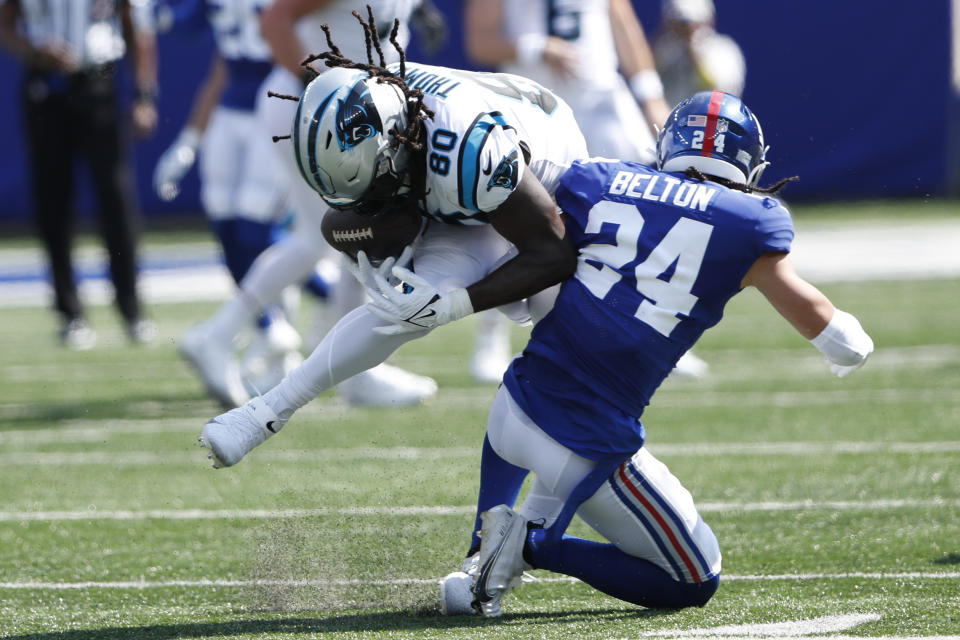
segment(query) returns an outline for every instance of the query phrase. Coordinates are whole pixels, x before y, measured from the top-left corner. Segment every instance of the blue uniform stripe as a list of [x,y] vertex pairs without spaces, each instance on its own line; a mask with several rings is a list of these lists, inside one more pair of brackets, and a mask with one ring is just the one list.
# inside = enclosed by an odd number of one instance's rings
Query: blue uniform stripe
[[681,565],[676,558],[671,545],[662,538],[660,527],[648,517],[645,511],[635,504],[619,485],[619,481],[611,477],[608,482],[616,495],[649,534],[665,558],[669,561],[676,579],[684,581],[684,574]]
[[699,566],[703,579],[708,579],[711,575],[711,571],[698,546],[692,538],[679,516],[660,494],[647,480],[631,461],[627,465],[628,471],[645,494],[659,505],[662,514],[673,523],[674,533],[679,535],[688,551],[692,554]]
[[480,169],[480,152],[491,130],[496,126],[506,126],[506,121],[498,111],[479,115],[470,126],[461,143],[458,160],[459,173],[458,178],[458,198],[460,206],[471,211],[478,211],[476,197],[478,176]]
[[[313,179],[326,193],[332,193],[332,189],[325,184],[320,175],[318,168],[316,154],[316,140],[320,122],[326,109],[337,91],[333,91],[322,101],[315,111],[308,130],[307,138],[308,168]],[[298,105],[297,119],[295,124],[294,143],[297,144],[299,140],[300,109]],[[300,155],[298,152],[296,155],[298,166],[307,183],[312,182],[305,172]],[[303,102],[303,98],[301,98],[300,106]]]

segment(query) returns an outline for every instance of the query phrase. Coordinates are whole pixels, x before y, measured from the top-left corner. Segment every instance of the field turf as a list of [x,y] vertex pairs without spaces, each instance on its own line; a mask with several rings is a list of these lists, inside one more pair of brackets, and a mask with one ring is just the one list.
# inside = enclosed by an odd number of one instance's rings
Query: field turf
[[[840,381],[830,375],[821,358],[755,292],[747,291],[730,304],[724,322],[704,337],[696,352],[712,366],[706,380],[668,380],[645,415],[650,450],[668,464],[693,494],[724,550],[724,574],[719,591],[705,609],[644,611],[543,571],[505,599],[503,619],[443,618],[437,613],[435,581],[460,564],[471,527],[485,417],[495,387],[473,384],[465,372],[474,321],[469,318],[399,350],[391,362],[436,378],[442,390],[423,408],[387,411],[348,409],[329,392],[298,413],[285,430],[232,469],[212,470],[195,438],[206,419],[220,412],[175,353],[175,336],[213,310],[210,304],[160,305],[151,310],[162,331],[155,347],[129,346],[111,308],[91,310],[101,338],[97,350],[70,353],[57,346],[53,316],[46,308],[6,308],[0,317],[0,638],[83,640],[114,638],[546,638],[940,636],[960,633],[960,280],[945,280],[841,283],[821,287],[840,307],[857,315],[874,338],[878,349],[865,368]],[[513,343],[520,349],[527,330],[516,328]],[[591,535],[577,520],[571,533]]]

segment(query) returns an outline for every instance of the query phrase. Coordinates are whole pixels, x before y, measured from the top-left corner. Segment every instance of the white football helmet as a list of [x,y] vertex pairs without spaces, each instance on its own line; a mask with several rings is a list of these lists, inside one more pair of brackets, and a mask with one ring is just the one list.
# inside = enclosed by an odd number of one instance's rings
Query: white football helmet
[[293,125],[292,138],[297,165],[304,179],[333,208],[353,207],[373,213],[375,202],[391,198],[402,190],[409,151],[387,132],[393,129],[403,132],[407,124],[407,101],[400,87],[390,83],[379,82],[362,69],[333,68],[324,72],[308,84],[300,99]]

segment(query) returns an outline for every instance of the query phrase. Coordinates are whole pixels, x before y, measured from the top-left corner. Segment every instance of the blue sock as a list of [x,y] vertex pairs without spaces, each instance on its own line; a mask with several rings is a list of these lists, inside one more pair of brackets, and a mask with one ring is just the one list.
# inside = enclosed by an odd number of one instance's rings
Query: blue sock
[[480,539],[477,533],[481,527],[481,521],[480,514],[489,509],[501,504],[505,504],[512,507],[515,503],[524,480],[529,472],[525,469],[508,463],[495,452],[490,444],[489,439],[485,436],[481,460],[480,488],[478,498],[477,513],[472,535],[469,556],[480,548]]
[[221,244],[225,263],[234,280],[239,284],[256,258],[268,247],[273,243],[275,225],[271,223],[263,223],[240,218],[230,218],[212,221],[211,225]]
[[[320,274],[314,271],[311,276],[303,285],[304,290],[321,300],[325,300],[330,296],[331,288],[330,284],[324,280]],[[345,273],[344,277],[347,277]]]
[[650,608],[681,608],[691,606],[704,606],[719,586],[719,575],[700,583],[686,583],[675,580],[664,570],[649,561],[625,553],[612,544],[596,542],[564,535],[561,539],[551,541],[545,529],[532,529],[528,534],[525,558],[535,567],[578,578],[603,593],[628,602]]

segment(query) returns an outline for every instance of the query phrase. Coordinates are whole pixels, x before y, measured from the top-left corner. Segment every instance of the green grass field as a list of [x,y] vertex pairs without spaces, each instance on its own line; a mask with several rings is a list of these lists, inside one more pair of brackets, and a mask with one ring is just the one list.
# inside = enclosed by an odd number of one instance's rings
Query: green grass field
[[[821,287],[841,307],[858,315],[878,347],[866,368],[841,381],[831,376],[819,355],[751,290],[732,301],[724,323],[705,336],[696,352],[712,365],[707,380],[668,380],[645,415],[650,450],[667,463],[695,496],[724,553],[724,577],[716,597],[702,610],[643,611],[544,572],[506,598],[500,620],[438,616],[434,582],[460,564],[472,523],[480,446],[493,387],[474,385],[466,374],[473,319],[467,319],[403,348],[391,362],[437,378],[441,393],[426,407],[406,410],[347,410],[331,392],[308,404],[282,432],[234,468],[214,471],[195,439],[204,422],[219,411],[174,351],[178,332],[212,312],[213,305],[163,305],[152,309],[162,334],[154,348],[129,347],[111,308],[91,310],[102,341],[93,352],[65,352],[54,342],[55,322],[48,309],[2,309],[0,322],[0,638],[84,640],[111,638],[618,638],[670,637],[717,636],[940,636],[960,634],[960,280],[837,284]],[[527,334],[518,327],[513,336],[518,350]],[[590,535],[577,520],[572,533]]]

